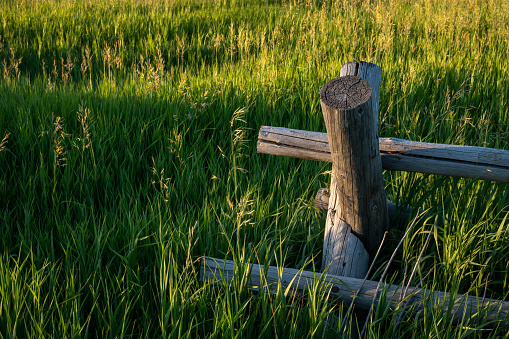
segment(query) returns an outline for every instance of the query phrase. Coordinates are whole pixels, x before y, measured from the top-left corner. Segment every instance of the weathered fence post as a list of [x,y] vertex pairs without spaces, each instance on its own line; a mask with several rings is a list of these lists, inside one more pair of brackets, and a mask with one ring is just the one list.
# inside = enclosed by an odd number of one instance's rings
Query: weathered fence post
[[388,225],[387,204],[383,181],[381,161],[378,143],[377,113],[379,93],[379,84],[375,91],[367,80],[354,75],[347,75],[332,80],[323,86],[320,92],[321,106],[327,130],[328,140],[332,158],[332,173],[329,206],[326,220],[323,259],[323,267],[330,274],[360,278],[364,278],[368,268],[370,252],[377,248]]

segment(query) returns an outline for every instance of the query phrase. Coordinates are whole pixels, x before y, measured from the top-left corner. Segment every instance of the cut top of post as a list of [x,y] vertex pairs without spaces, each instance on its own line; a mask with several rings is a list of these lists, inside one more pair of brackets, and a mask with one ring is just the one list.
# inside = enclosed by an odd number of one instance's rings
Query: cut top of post
[[320,99],[328,107],[338,110],[349,110],[361,105],[371,98],[372,89],[368,81],[355,76],[345,76],[332,79],[323,86],[320,91]]

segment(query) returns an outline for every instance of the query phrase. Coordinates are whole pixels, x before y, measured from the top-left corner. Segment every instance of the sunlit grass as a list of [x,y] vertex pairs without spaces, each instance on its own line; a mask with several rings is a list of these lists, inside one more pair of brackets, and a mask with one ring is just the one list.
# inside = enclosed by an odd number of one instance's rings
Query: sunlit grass
[[[353,59],[374,62],[384,69],[380,102],[380,135],[430,142],[450,143],[508,149],[509,4],[503,1],[323,1],[70,1],[26,1],[2,1],[0,12],[0,336],[5,337],[322,337],[324,324],[330,311],[342,320],[341,306],[327,305],[324,285],[317,283],[304,298],[250,292],[241,276],[230,286],[213,286],[198,280],[199,258],[204,255],[262,264],[320,270],[324,216],[312,206],[315,192],[329,183],[329,164],[256,154],[256,135],[261,124],[325,132],[318,96],[320,86],[339,74],[340,65]],[[414,228],[391,267],[389,281],[400,285],[417,264],[413,282],[431,290],[444,290],[508,300],[507,220],[509,199],[506,184],[409,173],[385,172],[386,191],[391,201],[426,209],[428,217]],[[506,335],[505,329],[491,330],[467,320],[456,326],[439,310],[430,308],[420,317],[380,305],[375,309],[366,333],[368,337],[449,337]],[[407,224],[392,229],[373,278],[378,278]],[[431,236],[421,259],[417,259],[430,232]]]

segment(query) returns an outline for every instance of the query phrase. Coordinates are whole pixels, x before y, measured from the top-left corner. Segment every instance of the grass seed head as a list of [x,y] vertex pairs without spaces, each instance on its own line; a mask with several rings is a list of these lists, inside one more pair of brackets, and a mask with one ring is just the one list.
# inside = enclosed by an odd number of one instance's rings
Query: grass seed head
[[5,151],[9,150],[8,149],[6,146],[8,142],[8,138],[10,135],[10,133],[7,133],[4,137],[0,143],[0,152]]
[[77,141],[73,141],[73,146],[83,152],[91,146],[91,140],[90,125],[91,121],[90,116],[90,109],[80,104],[77,114],[77,120],[79,121],[81,129],[80,137],[77,137]]

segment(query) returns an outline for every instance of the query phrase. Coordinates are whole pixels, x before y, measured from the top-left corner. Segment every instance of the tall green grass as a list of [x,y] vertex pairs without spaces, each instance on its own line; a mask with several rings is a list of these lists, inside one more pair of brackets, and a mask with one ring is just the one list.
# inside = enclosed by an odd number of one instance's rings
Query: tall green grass
[[[339,74],[340,65],[353,59],[374,62],[383,68],[380,108],[380,136],[508,149],[509,5],[502,1],[278,1],[164,1],[116,0],[102,1],[3,1],[0,5],[0,236],[0,337],[82,337],[322,337],[329,312],[342,320],[341,307],[327,304],[324,286],[317,283],[305,297],[251,293],[241,276],[230,286],[215,286],[199,281],[199,257],[208,256],[320,271],[324,216],[312,206],[314,193],[330,181],[328,164],[256,154],[256,135],[261,124],[325,132],[318,96],[320,86]],[[391,201],[429,209],[428,217],[411,232],[391,269],[390,281],[400,285],[417,264],[412,285],[508,300],[508,185],[504,184],[409,173],[385,172],[386,191]],[[374,312],[367,331],[367,337],[496,337],[506,335],[506,328],[490,330],[481,322],[453,325],[448,315],[430,307],[420,318],[400,309],[393,310],[380,306]],[[383,269],[408,225],[393,227],[377,266]],[[431,239],[418,262],[418,256],[430,231]]]

